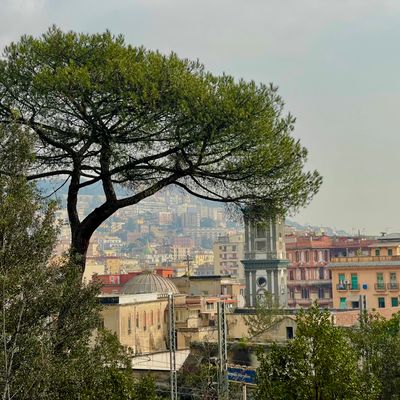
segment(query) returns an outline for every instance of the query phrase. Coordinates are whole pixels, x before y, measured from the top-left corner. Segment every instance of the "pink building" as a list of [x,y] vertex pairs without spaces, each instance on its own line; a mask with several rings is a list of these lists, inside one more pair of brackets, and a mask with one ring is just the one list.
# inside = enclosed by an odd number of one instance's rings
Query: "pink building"
[[374,241],[360,238],[346,237],[310,236],[298,236],[293,235],[285,237],[287,257],[290,262],[288,269],[287,285],[288,289],[288,307],[309,307],[314,300],[318,300],[320,305],[329,308],[333,308],[332,287],[332,278],[331,273],[327,266],[331,259],[335,257],[344,257],[358,255],[368,255],[370,251],[369,247]]

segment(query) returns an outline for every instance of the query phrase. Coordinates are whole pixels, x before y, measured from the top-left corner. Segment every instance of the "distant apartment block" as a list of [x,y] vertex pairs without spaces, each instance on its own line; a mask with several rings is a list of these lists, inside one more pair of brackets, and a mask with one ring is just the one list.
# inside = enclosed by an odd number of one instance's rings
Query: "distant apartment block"
[[205,247],[201,245],[206,241],[215,242],[220,236],[224,236],[228,234],[234,234],[237,232],[232,232],[228,229],[224,228],[183,228],[183,233],[185,236],[189,236],[193,238],[195,246]]
[[174,246],[178,246],[183,247],[190,248],[194,247],[194,241],[192,237],[188,236],[175,236],[171,238],[171,244]]
[[[392,314],[400,311],[399,305],[400,251],[400,236],[393,235],[379,240],[369,246],[370,255],[361,255],[345,257],[333,257],[328,267],[332,272],[333,296],[333,308],[341,310],[358,310],[360,307],[360,299],[364,301],[364,305],[368,311],[378,311],[382,316],[390,318]],[[354,320],[358,315],[354,312]]]
[[214,256],[214,270],[216,275],[230,275],[235,278],[243,280],[244,278],[244,270],[241,261],[244,256],[244,238],[242,234],[237,234],[235,235],[224,235],[219,237],[214,244],[213,248]]
[[288,269],[288,307],[309,307],[314,300],[318,300],[320,305],[329,308],[333,307],[331,272],[327,267],[332,258],[339,257],[362,255],[369,255],[370,251],[370,246],[374,241],[356,238],[319,236],[296,236],[293,235],[285,237],[287,256],[290,262]]

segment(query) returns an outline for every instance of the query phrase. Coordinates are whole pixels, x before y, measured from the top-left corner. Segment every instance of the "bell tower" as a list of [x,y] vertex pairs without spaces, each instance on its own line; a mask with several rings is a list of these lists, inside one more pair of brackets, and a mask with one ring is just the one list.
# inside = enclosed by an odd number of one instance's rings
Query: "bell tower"
[[286,258],[286,254],[284,238],[284,220],[276,217],[261,221],[255,221],[245,217],[245,252],[242,262],[244,266],[246,285],[246,307],[254,307],[258,298],[256,297],[268,292],[276,297],[279,301],[280,306],[287,307],[287,266],[289,262]]

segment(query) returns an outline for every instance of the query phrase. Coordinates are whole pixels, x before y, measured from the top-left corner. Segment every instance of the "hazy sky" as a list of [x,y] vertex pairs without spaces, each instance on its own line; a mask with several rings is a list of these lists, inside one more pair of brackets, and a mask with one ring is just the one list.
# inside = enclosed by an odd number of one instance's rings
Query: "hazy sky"
[[95,33],[106,29],[124,34],[128,42],[165,52],[174,51],[183,57],[198,58],[214,73],[226,72],[235,76],[278,85],[288,110],[297,117],[295,134],[309,150],[309,168],[318,169],[324,177],[324,184],[312,203],[293,219],[302,223],[306,222],[371,233],[400,231],[399,121],[400,108],[400,0],[107,0],[0,0],[0,48],[25,33],[38,35],[54,23],[62,28]]

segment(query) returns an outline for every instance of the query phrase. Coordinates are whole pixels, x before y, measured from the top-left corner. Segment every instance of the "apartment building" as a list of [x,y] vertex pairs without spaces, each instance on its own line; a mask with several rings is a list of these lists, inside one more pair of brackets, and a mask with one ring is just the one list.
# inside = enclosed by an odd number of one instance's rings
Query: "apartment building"
[[365,306],[368,311],[376,311],[385,317],[390,318],[392,314],[400,311],[399,305],[400,249],[400,236],[394,236],[386,238],[381,238],[369,246],[370,254],[366,255],[347,257],[333,257],[329,265],[332,275],[333,303],[333,308],[341,310],[356,310],[360,308],[360,300],[365,301]]
[[288,307],[308,307],[317,299],[320,305],[329,308],[333,307],[332,288],[332,278],[330,269],[326,267],[334,257],[349,257],[359,255],[369,256],[371,250],[371,246],[375,241],[361,238],[345,237],[311,236],[300,236],[290,235],[285,238],[287,258],[289,259],[287,287],[288,285]]
[[244,278],[244,270],[241,261],[244,256],[244,238],[242,234],[236,234],[234,235],[227,235],[219,236],[213,246],[214,260],[214,273],[217,275],[228,275],[243,280]]

